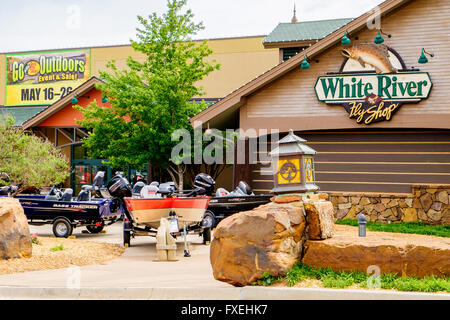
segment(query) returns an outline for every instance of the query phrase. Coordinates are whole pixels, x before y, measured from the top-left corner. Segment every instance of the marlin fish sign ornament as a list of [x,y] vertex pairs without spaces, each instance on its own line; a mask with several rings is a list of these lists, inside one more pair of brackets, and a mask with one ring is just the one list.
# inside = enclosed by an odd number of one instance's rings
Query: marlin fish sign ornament
[[356,122],[368,125],[375,122],[391,120],[395,112],[405,103],[417,103],[428,97],[432,87],[432,82],[428,72],[421,72],[417,69],[407,69],[403,61],[396,51],[383,44],[368,43],[355,45],[351,47],[343,49],[341,53],[346,58],[338,73],[330,73],[317,79],[315,86],[315,90],[318,100],[333,105],[342,105],[352,118],[356,119]]

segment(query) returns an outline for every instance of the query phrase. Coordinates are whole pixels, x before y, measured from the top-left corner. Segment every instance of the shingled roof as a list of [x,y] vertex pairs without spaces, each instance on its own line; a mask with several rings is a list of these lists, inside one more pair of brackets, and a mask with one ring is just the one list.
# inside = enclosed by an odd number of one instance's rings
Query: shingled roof
[[278,42],[287,42],[309,40],[314,40],[321,39],[353,20],[353,18],[343,18],[341,19],[336,19],[313,21],[308,21],[293,23],[281,23],[263,40],[263,44]]
[[0,113],[10,115],[14,117],[15,121],[15,126],[20,126],[25,122],[33,117],[45,109],[46,109],[46,105],[42,107],[18,107],[4,108],[0,108]]

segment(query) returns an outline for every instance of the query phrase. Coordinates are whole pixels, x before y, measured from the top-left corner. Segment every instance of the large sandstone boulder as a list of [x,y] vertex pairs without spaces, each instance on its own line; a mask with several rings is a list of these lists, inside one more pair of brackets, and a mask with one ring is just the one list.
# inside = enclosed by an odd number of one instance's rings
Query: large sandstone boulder
[[302,260],[305,264],[316,268],[323,267],[335,270],[368,272],[369,266],[377,266],[381,273],[395,273],[400,276],[415,276],[420,278],[433,275],[440,277],[450,277],[450,241],[446,238],[409,234],[378,232],[367,231],[367,237],[359,237],[357,228],[346,226],[336,225],[336,235],[332,238],[321,241],[306,241],[304,256]]
[[28,223],[22,207],[18,199],[6,197],[2,197],[0,200],[0,259],[5,259],[26,257],[30,257],[32,253],[32,246]]
[[332,201],[326,201],[328,198],[328,194],[324,193],[311,193],[306,195],[298,194],[288,194],[275,196],[271,198],[272,202],[280,204],[292,203],[297,202],[296,205],[299,206],[303,205],[306,213],[307,231],[307,238],[313,240],[321,240],[333,237],[334,233],[335,210]]
[[306,217],[307,221],[308,229],[307,228],[308,239],[315,240],[321,240],[333,237],[334,233],[334,213],[335,215],[333,204],[329,201],[317,200],[315,201],[309,200],[304,201],[304,206],[306,213]]
[[304,210],[301,202],[283,204],[271,203],[259,207],[251,211],[241,212],[228,217],[221,221],[214,232],[214,238],[211,243],[210,258],[215,279],[226,282],[235,286],[242,286],[250,284],[260,278],[266,271],[274,276],[283,275],[297,262],[301,259],[303,245],[305,238],[306,223]]

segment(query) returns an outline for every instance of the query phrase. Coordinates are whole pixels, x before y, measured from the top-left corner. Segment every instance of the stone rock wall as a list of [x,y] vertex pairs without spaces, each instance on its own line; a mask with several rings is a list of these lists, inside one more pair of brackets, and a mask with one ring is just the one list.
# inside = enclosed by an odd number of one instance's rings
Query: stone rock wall
[[28,223],[22,207],[18,199],[6,197],[2,197],[0,200],[0,259],[6,259],[28,257],[32,255],[32,246]]
[[368,221],[379,222],[397,221],[408,222],[420,221],[431,224],[439,224],[443,225],[450,224],[450,187],[446,186],[432,185],[414,185],[412,194],[406,195],[397,195],[366,193],[332,193],[329,195],[335,209],[335,219],[356,219],[358,214],[364,213]]

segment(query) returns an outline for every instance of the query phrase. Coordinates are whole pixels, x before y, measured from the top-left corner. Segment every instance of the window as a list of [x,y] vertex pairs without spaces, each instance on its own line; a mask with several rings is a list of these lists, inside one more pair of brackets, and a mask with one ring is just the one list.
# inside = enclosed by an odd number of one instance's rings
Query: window
[[307,47],[294,47],[292,48],[286,48],[282,49],[283,51],[283,61],[285,61],[296,55],[296,54],[300,52]]

